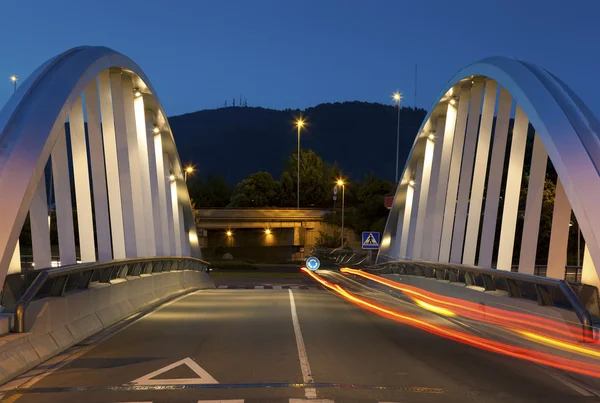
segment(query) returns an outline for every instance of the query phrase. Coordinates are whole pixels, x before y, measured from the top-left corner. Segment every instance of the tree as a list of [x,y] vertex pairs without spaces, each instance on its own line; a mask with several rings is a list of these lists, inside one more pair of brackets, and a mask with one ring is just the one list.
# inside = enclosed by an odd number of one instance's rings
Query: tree
[[209,173],[204,180],[200,175],[189,176],[187,185],[190,197],[197,208],[215,208],[226,207],[230,202],[232,191],[225,179],[222,175],[214,175]]
[[249,176],[238,184],[234,190],[229,207],[266,207],[278,205],[279,189],[279,185],[268,172],[257,172]]
[[[328,198],[332,184],[328,183],[327,176],[326,167],[322,159],[314,151],[307,149],[301,150],[300,163],[300,203],[302,207],[323,206]],[[297,184],[297,153],[294,153],[289,159],[283,175],[288,174],[292,181],[293,186],[295,191]],[[288,194],[282,194],[280,198],[287,201]],[[286,182],[289,179],[285,178]],[[284,191],[282,185],[282,192]]]

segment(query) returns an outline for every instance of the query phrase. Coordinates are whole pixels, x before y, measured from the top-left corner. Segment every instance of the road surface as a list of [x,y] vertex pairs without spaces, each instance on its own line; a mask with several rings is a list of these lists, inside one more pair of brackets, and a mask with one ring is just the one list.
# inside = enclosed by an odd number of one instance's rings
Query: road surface
[[568,402],[572,403],[596,401],[548,369],[450,341],[369,313],[315,285],[276,285],[271,288],[238,285],[234,289],[224,288],[200,291],[176,300],[96,341],[77,346],[61,366],[39,374],[39,370],[22,377],[29,380],[24,387],[5,394],[3,401],[24,403],[35,402],[231,402],[297,402],[308,400],[319,402]]

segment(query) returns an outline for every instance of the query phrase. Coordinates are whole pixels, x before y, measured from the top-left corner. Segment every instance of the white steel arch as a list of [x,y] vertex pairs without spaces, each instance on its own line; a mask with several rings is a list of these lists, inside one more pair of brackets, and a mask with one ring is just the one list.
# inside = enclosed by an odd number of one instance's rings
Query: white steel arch
[[[518,271],[533,274],[539,227],[541,200],[548,157],[558,174],[547,276],[562,278],[564,274],[571,210],[575,214],[586,243],[582,279],[585,283],[600,285],[599,272],[594,264],[600,265],[600,210],[597,206],[600,199],[600,122],[574,93],[560,80],[540,67],[510,58],[492,57],[469,65],[454,76],[442,90],[430,109],[416,138],[402,176],[386,226],[378,259],[419,259],[490,267],[495,240],[499,242],[497,269],[510,270],[513,257],[520,188],[524,169],[524,157],[529,124],[535,131],[526,204]],[[407,249],[405,237],[422,239],[416,249]],[[501,222],[497,223],[500,192],[505,188]],[[422,164],[427,161],[433,164],[429,178],[423,178]],[[423,234],[410,234],[412,228],[420,228]],[[498,241],[495,237],[497,224],[501,228]],[[512,117],[514,121],[512,134],[508,133]],[[413,196],[417,192],[428,200]],[[505,173],[505,157],[509,161]],[[425,213],[413,211],[425,208]]]
[[[48,60],[26,79],[0,112],[0,286],[8,272],[20,269],[18,239],[28,213],[31,225],[33,257],[36,268],[50,267],[50,243],[48,211],[44,170],[50,159],[52,168],[61,265],[100,260],[155,256],[186,255],[201,257],[193,213],[171,130],[155,91],[142,70],[126,56],[105,47],[76,47]],[[67,121],[70,135],[64,133]],[[75,233],[80,243],[75,245]]]

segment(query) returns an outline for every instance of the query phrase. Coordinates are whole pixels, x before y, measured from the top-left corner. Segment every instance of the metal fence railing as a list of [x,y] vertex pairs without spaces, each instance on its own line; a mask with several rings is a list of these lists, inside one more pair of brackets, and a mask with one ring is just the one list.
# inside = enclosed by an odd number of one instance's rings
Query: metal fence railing
[[420,276],[461,283],[471,286],[478,286],[488,291],[501,290],[507,292],[509,297],[537,301],[538,305],[558,307],[574,311],[586,331],[590,330],[600,315],[600,300],[597,287],[563,280],[494,269],[422,261],[400,260],[382,263],[364,269],[374,274],[398,274]]
[[134,276],[184,270],[192,270],[208,272],[211,264],[200,259],[189,257],[152,257],[150,258],[134,258],[101,262],[86,263],[19,273],[7,277],[2,295],[1,304],[5,312],[14,312],[14,322],[13,331],[21,334],[24,330],[26,308],[32,300],[48,297],[60,297],[71,291],[79,289],[87,289],[92,283],[108,283],[112,280]]

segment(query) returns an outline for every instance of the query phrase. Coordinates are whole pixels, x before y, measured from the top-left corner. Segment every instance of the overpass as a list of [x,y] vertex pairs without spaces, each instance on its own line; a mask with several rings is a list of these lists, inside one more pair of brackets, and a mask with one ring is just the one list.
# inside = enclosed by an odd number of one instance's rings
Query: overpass
[[[600,250],[594,234],[598,224],[593,202],[600,185],[596,168],[597,119],[559,79],[537,67],[505,58],[485,60],[465,68],[441,91],[417,137],[392,206],[378,259],[387,263],[364,270],[302,272],[314,282],[312,288],[299,281],[263,279],[215,289],[200,251],[198,232],[170,127],[155,91],[141,69],[127,57],[103,46],[73,48],[43,64],[25,81],[0,112],[0,282],[3,286],[0,334],[0,398],[9,402],[112,401],[276,402],[399,401],[458,402],[583,401],[598,395],[599,349],[589,319],[590,313],[573,290],[564,280],[531,276],[532,228],[539,223],[539,193],[547,162],[551,161],[558,175],[548,275],[558,277],[565,262],[565,230],[572,207],[585,239],[584,280],[597,285],[593,262]],[[521,183],[528,121],[535,127],[519,272],[509,273],[518,209],[517,184]],[[200,229],[233,220],[234,224],[297,228],[314,212],[254,212],[249,222],[231,210],[229,219],[214,211],[200,218]],[[488,231],[499,204],[496,192],[505,187],[496,269],[492,269],[487,247],[495,251],[493,231]],[[31,247],[35,267],[20,267],[21,247]],[[509,137],[511,146],[506,184],[502,185],[504,150]],[[51,268],[52,238],[57,238],[60,267]],[[484,199],[491,213],[483,216],[484,231],[475,231]],[[56,201],[56,230],[48,218],[49,197]],[[513,132],[508,136],[512,100],[516,105]],[[31,245],[24,245],[23,227],[29,226]],[[587,299],[597,302],[597,290],[593,287]]]

